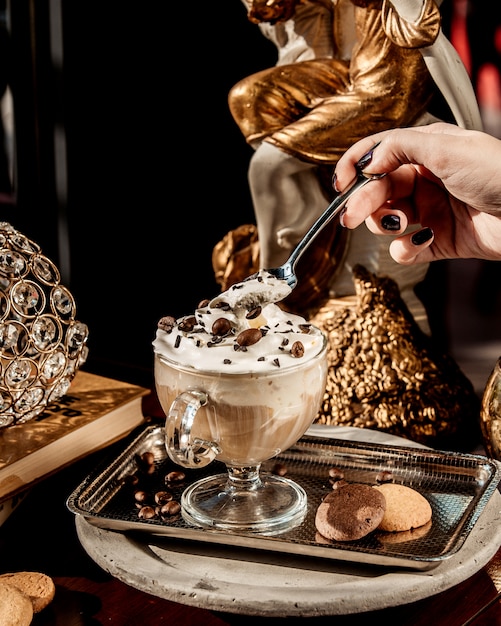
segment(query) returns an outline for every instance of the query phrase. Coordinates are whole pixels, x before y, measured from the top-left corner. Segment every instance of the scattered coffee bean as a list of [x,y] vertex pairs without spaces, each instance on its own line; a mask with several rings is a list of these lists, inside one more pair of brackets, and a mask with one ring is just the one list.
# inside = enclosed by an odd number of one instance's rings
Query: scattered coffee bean
[[150,451],[145,452],[141,454],[141,459],[145,464],[149,465],[153,465],[155,460],[154,454]]
[[181,508],[180,503],[176,501],[171,501],[162,505],[159,509],[159,514],[164,517],[167,517],[176,515],[180,512]]
[[134,486],[138,485],[140,481],[138,475],[134,473],[135,474],[126,475],[123,482],[129,485]]
[[146,491],[142,490],[138,490],[134,492],[134,497],[135,501],[139,503],[143,503],[147,501],[148,499],[148,495]]
[[150,519],[154,518],[156,514],[154,509],[151,506],[147,505],[142,507],[141,508],[138,513],[138,517],[145,519]]
[[392,472],[388,471],[380,471],[376,476],[376,482],[380,484],[383,483],[387,483],[392,481],[393,480],[393,476]]
[[181,471],[170,471],[165,477],[165,482],[166,484],[171,483],[180,483],[184,481],[185,479],[185,473]]
[[157,505],[162,505],[173,500],[173,495],[171,492],[167,491],[159,491],[155,493],[154,498],[155,501]]
[[335,490],[339,489],[349,484],[346,480],[342,479],[340,479],[333,482],[332,483],[332,489]]
[[273,466],[272,473],[277,475],[280,476],[285,476],[287,473],[287,466],[282,463],[278,462]]
[[344,472],[340,469],[336,467],[330,467],[328,473],[330,480],[333,482],[340,480],[344,478]]

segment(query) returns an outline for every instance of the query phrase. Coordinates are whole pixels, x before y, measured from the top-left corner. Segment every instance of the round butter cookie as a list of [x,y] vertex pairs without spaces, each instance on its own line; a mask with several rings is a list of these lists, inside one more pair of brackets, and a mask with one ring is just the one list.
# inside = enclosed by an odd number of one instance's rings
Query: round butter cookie
[[56,589],[52,578],[45,574],[40,572],[20,571],[21,572],[8,573],[0,575],[0,583],[4,582],[21,590],[24,594],[28,596],[32,604],[33,612],[37,613],[44,609],[54,598]]
[[417,491],[404,485],[393,483],[387,483],[372,487],[384,496],[386,503],[386,507],[383,518],[377,529],[392,532],[397,532],[406,531],[423,526],[431,520],[432,516],[432,511],[431,506],[427,499]]
[[320,534],[328,539],[339,541],[353,541],[361,538],[377,528],[383,518],[385,507],[385,499],[383,495],[368,485],[356,483],[351,483],[338,488],[329,493],[320,504],[316,512],[315,523],[316,528]]
[[0,624],[7,626],[28,626],[32,623],[33,617],[33,608],[29,597],[16,587],[3,581],[0,585]]

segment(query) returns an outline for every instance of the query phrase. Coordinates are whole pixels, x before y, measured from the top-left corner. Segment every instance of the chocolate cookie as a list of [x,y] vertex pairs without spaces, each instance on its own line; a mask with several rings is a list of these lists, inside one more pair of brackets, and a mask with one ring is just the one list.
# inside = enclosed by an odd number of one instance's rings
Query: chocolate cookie
[[379,526],[379,530],[394,532],[406,531],[420,527],[428,523],[432,517],[432,511],[431,506],[427,499],[417,491],[404,485],[393,483],[386,483],[372,488],[383,494],[386,502],[386,509],[382,520]]
[[316,512],[315,523],[316,528],[321,535],[329,539],[339,541],[350,541],[360,539],[378,527],[384,515],[385,509],[385,499],[383,494],[368,485],[356,483],[351,483],[343,486],[329,493],[320,504]]

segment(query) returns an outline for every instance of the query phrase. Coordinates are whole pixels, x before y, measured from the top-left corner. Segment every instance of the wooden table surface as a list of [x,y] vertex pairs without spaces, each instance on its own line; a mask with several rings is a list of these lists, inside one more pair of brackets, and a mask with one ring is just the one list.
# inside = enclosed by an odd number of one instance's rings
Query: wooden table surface
[[[112,625],[117,626],[157,626],[163,624],[217,626],[228,624],[275,624],[282,620],[215,613],[162,599],[132,588],[104,572],[87,554],[77,539],[73,514],[66,509],[66,498],[105,455],[114,455],[114,448],[121,449],[121,442],[72,465],[33,487],[17,508],[0,528],[0,573],[23,570],[44,572],[54,579],[56,586],[56,596],[52,604],[34,618],[33,625],[86,626]],[[372,618],[377,618],[380,623],[419,626],[443,625],[448,626],[478,626],[501,624],[501,548],[488,564],[464,582],[446,591],[418,602],[369,613],[317,618],[288,618],[287,623],[350,625],[372,623]]]

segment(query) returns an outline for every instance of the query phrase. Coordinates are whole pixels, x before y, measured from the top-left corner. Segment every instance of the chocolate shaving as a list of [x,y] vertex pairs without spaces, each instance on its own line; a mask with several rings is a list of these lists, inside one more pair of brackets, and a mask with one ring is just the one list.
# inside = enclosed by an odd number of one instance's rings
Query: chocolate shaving
[[273,361],[273,363],[275,366],[280,367],[280,362],[278,358],[275,358]]
[[181,335],[177,335],[176,338],[174,346],[176,348],[178,348],[180,344],[181,340]]

